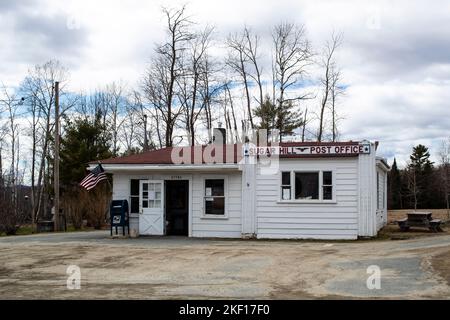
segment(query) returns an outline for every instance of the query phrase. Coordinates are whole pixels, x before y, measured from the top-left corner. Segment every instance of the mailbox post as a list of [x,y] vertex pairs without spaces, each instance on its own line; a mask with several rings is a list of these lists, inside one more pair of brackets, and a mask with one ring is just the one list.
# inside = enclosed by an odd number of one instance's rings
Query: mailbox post
[[127,200],[112,200],[110,207],[111,231],[111,237],[113,234],[113,228],[115,227],[116,236],[118,233],[118,227],[122,227],[122,232],[125,237],[125,228],[127,228],[129,233],[129,208]]

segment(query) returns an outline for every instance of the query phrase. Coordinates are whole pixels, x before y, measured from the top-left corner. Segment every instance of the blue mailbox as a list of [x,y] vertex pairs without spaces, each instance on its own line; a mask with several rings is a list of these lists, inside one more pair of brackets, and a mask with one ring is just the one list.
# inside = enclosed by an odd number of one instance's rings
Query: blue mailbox
[[113,200],[110,205],[111,233],[111,237],[113,234],[113,229],[115,226],[116,236],[118,233],[118,227],[122,227],[123,235],[125,235],[125,228],[128,228],[128,235],[129,233],[129,208],[127,200]]

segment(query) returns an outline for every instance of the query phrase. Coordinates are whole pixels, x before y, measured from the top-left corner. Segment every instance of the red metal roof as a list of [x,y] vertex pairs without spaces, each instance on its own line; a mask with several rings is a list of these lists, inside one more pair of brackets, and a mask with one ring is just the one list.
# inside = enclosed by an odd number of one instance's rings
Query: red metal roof
[[[170,147],[157,150],[149,151],[138,154],[101,160],[101,164],[148,164],[161,165],[184,164],[198,164],[211,163],[205,159],[209,154],[214,157],[217,149],[220,145],[213,145],[204,146]],[[242,144],[235,144],[233,145],[223,145],[222,154],[223,163],[238,163],[242,158]],[[352,141],[348,142],[292,142],[280,143],[281,148],[282,147],[326,146],[353,145],[358,145],[359,142]],[[354,157],[359,155],[355,154],[320,154],[316,155],[281,155],[280,158],[318,158],[341,157]],[[200,157],[197,155],[201,155],[202,159],[196,159],[195,156]],[[181,162],[181,159],[188,159]],[[90,163],[93,164],[97,163],[97,161]],[[177,157],[180,161],[176,161]],[[190,158],[188,155],[190,151]]]

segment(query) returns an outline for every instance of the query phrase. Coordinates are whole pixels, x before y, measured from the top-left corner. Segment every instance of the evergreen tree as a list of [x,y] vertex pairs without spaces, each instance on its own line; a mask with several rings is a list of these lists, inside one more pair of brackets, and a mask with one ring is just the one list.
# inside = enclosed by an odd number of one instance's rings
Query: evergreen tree
[[428,170],[432,168],[432,164],[434,164],[428,159],[430,158],[430,154],[427,147],[423,145],[420,144],[413,148],[413,151],[410,157],[411,162],[411,166],[413,166],[419,171]]
[[86,168],[89,162],[102,159],[108,158],[112,156],[110,149],[110,136],[102,120],[102,114],[98,113],[92,118],[84,117],[80,117],[73,120],[66,119],[64,127],[65,134],[61,139],[61,148],[60,153],[61,159],[60,168],[60,176],[62,187],[68,187],[72,185],[76,185],[86,176]]
[[425,145],[420,144],[413,148],[413,151],[410,157],[410,164],[408,169],[415,171],[417,187],[419,191],[418,198],[418,206],[421,208],[429,208],[433,206],[433,193],[432,189],[433,181],[433,162],[429,161],[430,155],[429,150]]
[[280,131],[280,142],[282,141],[282,137],[286,135],[291,135],[294,130],[302,126],[303,122],[302,113],[294,110],[294,106],[291,101],[287,101],[280,105],[277,110],[276,128]]
[[267,130],[268,136],[276,128],[275,125],[277,113],[277,109],[275,105],[271,101],[270,97],[266,96],[262,104],[257,106],[254,110],[253,114],[260,119],[260,123],[255,127],[258,129],[263,129]]
[[394,157],[394,161],[392,165],[391,170],[388,175],[388,182],[389,180],[388,186],[389,190],[388,191],[388,205],[389,209],[400,209],[403,207],[402,202],[402,184],[400,172],[397,165],[396,159]]

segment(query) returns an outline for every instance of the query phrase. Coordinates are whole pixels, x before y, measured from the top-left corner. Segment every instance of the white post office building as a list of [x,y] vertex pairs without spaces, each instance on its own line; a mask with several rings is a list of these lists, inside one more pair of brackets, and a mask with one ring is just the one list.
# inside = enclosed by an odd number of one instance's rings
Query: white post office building
[[106,172],[113,174],[113,200],[128,200],[130,209],[130,228],[142,235],[179,235],[197,237],[284,239],[353,239],[376,236],[378,231],[387,223],[386,195],[388,166],[385,160],[376,156],[378,144],[367,141],[325,143],[281,143],[275,147],[253,147],[249,144],[237,145],[213,144],[205,146],[168,148],[100,161]]

